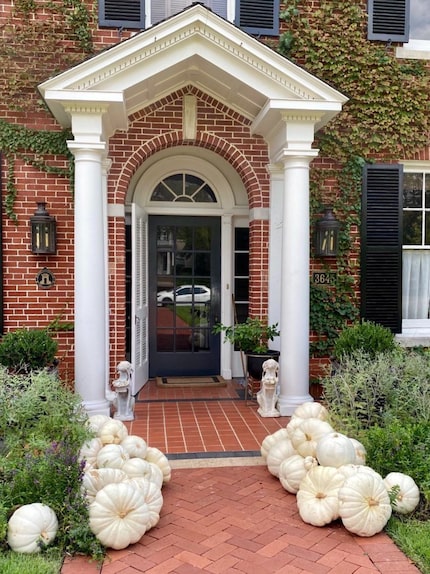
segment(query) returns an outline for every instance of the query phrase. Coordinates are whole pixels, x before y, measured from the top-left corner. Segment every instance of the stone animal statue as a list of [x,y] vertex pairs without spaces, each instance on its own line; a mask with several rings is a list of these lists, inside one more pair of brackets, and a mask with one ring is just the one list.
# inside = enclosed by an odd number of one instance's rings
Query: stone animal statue
[[262,364],[263,372],[260,391],[257,394],[257,401],[259,405],[258,414],[263,417],[279,417],[280,413],[276,408],[279,394],[278,391],[278,381],[279,363],[273,359],[268,359]]

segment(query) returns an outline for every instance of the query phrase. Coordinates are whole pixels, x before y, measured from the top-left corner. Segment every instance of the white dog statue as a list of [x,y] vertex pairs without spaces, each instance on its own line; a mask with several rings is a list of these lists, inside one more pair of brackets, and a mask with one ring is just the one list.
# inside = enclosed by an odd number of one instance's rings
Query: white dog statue
[[279,366],[278,362],[273,359],[268,359],[262,364],[263,372],[260,391],[257,394],[257,401],[259,405],[258,414],[262,417],[279,417],[280,413],[276,408],[279,394],[278,391],[278,378]]

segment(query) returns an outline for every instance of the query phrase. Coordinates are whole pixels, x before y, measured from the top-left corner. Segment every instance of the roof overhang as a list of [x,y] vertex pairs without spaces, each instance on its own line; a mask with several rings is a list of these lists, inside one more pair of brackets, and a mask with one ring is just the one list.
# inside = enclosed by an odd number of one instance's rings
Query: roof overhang
[[314,114],[318,119],[315,123],[315,129],[319,129],[340,111],[347,98],[339,92],[246,33],[199,4],[197,4],[149,29],[145,30],[80,64],[46,81],[38,87],[51,111],[63,128],[71,125],[71,110],[86,107],[104,109],[109,117],[109,133],[127,129],[128,116],[180,88],[193,85],[247,117],[252,123],[253,131],[266,137],[281,119],[285,110],[305,114]]

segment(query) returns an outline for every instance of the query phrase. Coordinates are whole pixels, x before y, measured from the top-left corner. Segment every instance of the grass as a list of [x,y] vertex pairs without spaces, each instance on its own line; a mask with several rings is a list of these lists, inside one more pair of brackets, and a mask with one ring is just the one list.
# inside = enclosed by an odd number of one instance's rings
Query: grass
[[0,572],[10,574],[59,574],[63,561],[63,557],[59,551],[57,552],[51,552],[48,554],[31,554],[33,555],[20,554],[13,552],[5,552],[4,554],[0,554]]
[[403,552],[409,558],[413,561],[422,574],[430,574],[430,522],[419,521],[412,519],[407,519],[391,518],[385,529],[387,533],[395,543]]

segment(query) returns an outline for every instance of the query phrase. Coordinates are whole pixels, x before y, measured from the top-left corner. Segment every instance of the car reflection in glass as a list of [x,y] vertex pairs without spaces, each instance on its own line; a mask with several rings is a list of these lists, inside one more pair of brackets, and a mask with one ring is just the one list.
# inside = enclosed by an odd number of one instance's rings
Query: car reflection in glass
[[174,289],[161,291],[157,293],[157,303],[172,303],[176,300],[176,303],[205,303],[210,301],[210,289],[203,285],[197,285],[193,286],[189,285],[185,285],[173,290]]

